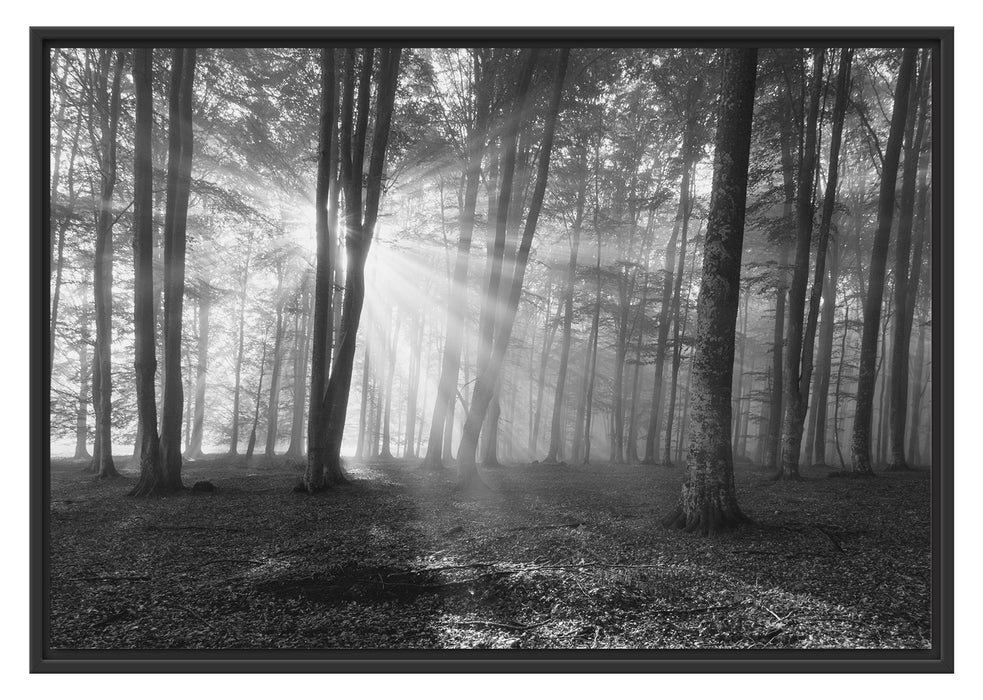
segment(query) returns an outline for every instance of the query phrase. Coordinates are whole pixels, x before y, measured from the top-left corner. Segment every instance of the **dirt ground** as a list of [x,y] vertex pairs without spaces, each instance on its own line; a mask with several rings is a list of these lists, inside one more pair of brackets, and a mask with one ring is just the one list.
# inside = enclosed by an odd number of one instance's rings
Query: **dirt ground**
[[482,473],[492,492],[480,499],[455,493],[452,472],[428,476],[406,461],[348,463],[351,484],[314,496],[292,493],[301,473],[296,465],[213,457],[185,464],[185,484],[208,478],[218,489],[147,500],[126,497],[137,475],[101,482],[82,472],[80,463],[63,460],[52,464],[50,527],[51,603],[50,644],[53,649],[296,648],[930,648],[930,483],[928,471],[881,475],[871,480],[826,478],[826,470],[805,470],[802,482],[777,482],[750,468],[737,472],[738,501],[757,524],[718,537],[704,538],[664,529],[658,522],[676,503],[684,470],[655,466],[507,466]]

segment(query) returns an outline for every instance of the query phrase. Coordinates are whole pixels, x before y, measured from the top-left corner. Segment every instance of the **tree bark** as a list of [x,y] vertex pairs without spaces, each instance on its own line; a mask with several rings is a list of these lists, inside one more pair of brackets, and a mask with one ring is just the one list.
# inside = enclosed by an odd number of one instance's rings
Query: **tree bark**
[[[360,84],[358,117],[354,139],[349,140],[351,111],[343,108],[341,157],[346,193],[345,199],[347,240],[346,284],[341,323],[341,340],[332,364],[331,374],[324,391],[321,416],[323,436],[319,454],[308,458],[322,461],[325,480],[329,483],[339,483],[345,480],[340,458],[356,345],[356,339],[365,293],[364,267],[374,232],[382,190],[382,180],[399,71],[401,49],[383,49],[378,81],[373,139],[366,184],[366,193],[363,216],[362,195],[362,174],[372,61],[372,49],[365,49]],[[317,487],[313,480],[307,488]],[[316,450],[309,446],[309,455]]]
[[165,212],[164,279],[164,346],[165,379],[160,438],[162,459],[167,490],[176,491],[184,488],[181,477],[182,460],[181,439],[184,392],[181,367],[183,308],[185,277],[186,232],[193,150],[192,118],[193,110],[193,87],[196,57],[195,49],[175,49],[173,53],[172,74],[169,103],[169,150],[167,180],[167,204]]
[[198,329],[197,374],[195,386],[195,400],[190,445],[186,453],[187,458],[197,459],[203,456],[202,448],[204,415],[207,380],[210,313],[212,291],[208,280],[201,280],[199,287],[198,298],[199,302]]
[[906,48],[903,54],[895,95],[891,126],[882,169],[878,210],[878,223],[872,247],[868,287],[864,308],[863,329],[858,373],[859,377],[851,448],[853,471],[862,476],[873,476],[870,451],[872,408],[873,404],[877,349],[877,336],[880,329],[881,304],[883,299],[886,262],[895,202],[898,165],[907,113],[916,49]]
[[[124,60],[122,52],[102,48],[98,94],[104,99],[99,106],[100,142],[98,146],[100,179],[100,194],[96,233],[95,259],[93,283],[95,299],[96,332],[94,382],[98,387],[94,394],[96,406],[96,430],[92,469],[101,479],[119,476],[113,462],[111,429],[112,417],[112,305],[113,259],[112,231],[113,227],[112,200],[117,178],[117,137],[120,113],[120,88]],[[116,59],[110,76],[110,64],[114,54]]]
[[475,108],[475,124],[468,137],[465,171],[465,189],[464,204],[459,216],[460,230],[455,258],[453,277],[449,291],[445,337],[440,376],[431,422],[424,465],[429,471],[443,467],[445,426],[454,424],[448,418],[454,409],[467,310],[467,283],[471,244],[475,223],[475,214],[480,183],[482,155],[485,149],[490,111],[490,88],[494,73],[489,50],[477,49],[474,56]]
[[335,96],[336,78],[334,49],[325,48],[321,50],[321,94],[315,208],[317,245],[311,357],[310,402],[308,414],[308,458],[302,487],[311,493],[325,488],[322,442],[325,424],[323,398],[329,375],[332,340],[332,317],[334,310],[332,303],[332,277],[336,269],[331,259],[334,251],[329,202],[332,193],[331,183],[334,164],[336,133]]
[[[929,65],[929,50],[924,50],[918,80],[918,90],[912,91],[909,107],[909,123],[904,152],[904,163],[894,271],[895,281],[895,304],[896,316],[891,364],[890,445],[889,469],[893,471],[908,470],[908,465],[905,456],[905,430],[907,419],[910,344],[914,307],[907,299],[916,295],[920,270],[920,251],[916,249],[909,273],[909,259],[912,249],[912,234],[916,202],[916,189],[919,170],[927,171],[922,145],[926,123],[930,82],[928,75]],[[918,245],[920,249],[922,239],[919,235]]]
[[736,317],[740,291],[740,278],[757,54],[757,49],[728,49],[724,55],[724,69],[715,146],[714,174],[704,254],[702,283],[698,300],[696,341],[693,365],[687,482],[682,487],[680,506],[663,521],[667,526],[707,534],[733,527],[747,520],[737,504],[734,482],[730,434],[731,426],[731,394],[735,345]]
[[[807,319],[803,338],[802,319],[805,289],[803,279],[807,276],[813,212],[811,174],[809,184],[800,173],[800,186],[807,186],[809,201],[799,200],[799,239],[793,288],[790,292],[790,340],[785,369],[785,417],[782,468],[778,476],[786,478],[797,478],[799,473],[799,461],[804,424],[809,402],[809,391],[812,379],[814,350],[820,305],[825,278],[826,259],[837,192],[840,150],[846,105],[849,99],[850,68],[852,49],[842,49],[840,57],[831,138],[828,176],[819,230],[816,263]],[[793,313],[797,324],[794,330],[791,323]],[[806,265],[802,271],[797,267],[804,260]],[[814,97],[818,103],[818,90],[815,85]],[[806,156],[810,155],[807,137]],[[821,78],[821,69],[815,76]],[[805,243],[806,251],[800,250]],[[808,170],[814,166],[810,161]],[[805,162],[802,169],[807,170]]]
[[300,300],[295,321],[295,342],[294,363],[292,376],[293,386],[293,400],[290,443],[285,455],[294,458],[298,458],[304,455],[304,424],[307,384],[306,371],[310,346],[309,325],[311,310],[309,288],[309,277],[306,273],[301,282]]
[[153,180],[152,157],[153,101],[153,49],[135,49],[133,73],[135,97],[134,174],[134,328],[137,407],[140,437],[140,479],[129,495],[138,496],[159,495],[166,490],[160,451],[160,442],[157,423],[156,388],[156,319],[153,272]]
[[245,309],[249,276],[249,268],[251,256],[251,238],[244,258],[240,287],[240,298],[238,328],[238,342],[235,369],[235,378],[230,445],[228,455],[233,456],[238,454],[240,419],[241,374],[244,356],[245,316]]
[[[462,489],[481,485],[476,465],[477,437],[492,398],[511,335],[520,296],[530,249],[544,198],[561,94],[570,50],[561,48],[558,72],[554,83],[545,124],[534,189],[520,243],[518,247],[507,300],[504,307],[502,322],[495,337],[495,344],[487,367],[477,375],[473,396],[466,420],[458,455],[458,484]],[[511,194],[511,170],[514,166],[514,149],[506,148],[503,163],[498,228],[502,234],[507,221],[502,220],[502,213],[508,211]],[[528,86],[531,78],[537,54],[533,50],[527,59],[520,80],[517,118],[526,112]]]

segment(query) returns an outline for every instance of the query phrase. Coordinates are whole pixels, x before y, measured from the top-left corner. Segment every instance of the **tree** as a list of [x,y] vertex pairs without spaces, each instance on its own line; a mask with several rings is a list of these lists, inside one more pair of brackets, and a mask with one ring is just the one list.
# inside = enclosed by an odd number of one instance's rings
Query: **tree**
[[798,175],[796,210],[796,241],[794,263],[788,294],[788,325],[783,372],[783,419],[781,464],[776,474],[780,478],[798,479],[799,454],[806,401],[800,388],[800,365],[802,360],[804,311],[810,264],[814,210],[813,201],[816,160],[817,125],[821,102],[826,49],[815,49],[813,56],[813,74],[810,83],[808,111],[805,128],[805,143]]
[[[364,268],[376,222],[382,191],[382,180],[399,72],[400,49],[383,49],[377,87],[374,132],[365,189],[364,208],[362,201],[364,155],[368,120],[373,50],[363,49],[357,109],[354,104],[355,50],[349,50],[341,119],[340,146],[342,181],[345,197],[346,252],[347,258],[345,291],[339,345],[323,390],[312,373],[311,402],[321,402],[317,409],[310,411],[308,461],[303,487],[308,491],[314,492],[345,479],[341,467],[340,454],[356,347],[356,339],[365,293]],[[327,278],[328,256],[320,254],[321,246],[327,247],[327,225],[318,230],[319,250],[315,305],[315,348],[312,361],[324,378],[327,306],[323,286]],[[325,158],[322,146],[319,158]]]
[[[905,435],[909,369],[909,353],[916,295],[919,282],[922,238],[921,230],[916,241],[912,242],[918,172],[927,170],[922,152],[922,143],[926,125],[929,90],[929,52],[924,50],[918,75],[917,89],[912,91],[904,149],[904,163],[894,271],[894,281],[896,320],[894,326],[893,350],[891,360],[890,451],[890,470],[902,471],[908,468],[905,452]],[[909,256],[914,256],[909,267]]]
[[[569,49],[561,49],[557,74],[553,84],[536,175],[535,185],[521,240],[517,248],[514,268],[510,277],[511,285],[501,287],[509,293],[502,312],[503,317],[496,333],[491,355],[484,370],[477,376],[471,403],[465,423],[458,455],[458,486],[466,489],[480,487],[481,482],[476,467],[477,438],[488,408],[491,403],[514,323],[529,253],[546,189],[550,158],[569,53]],[[497,226],[497,238],[503,240],[511,196],[514,148],[506,147],[504,152]],[[529,52],[520,76],[516,117],[521,117],[526,100],[525,93],[536,62],[536,52]],[[501,271],[492,269],[486,298],[494,300],[498,298],[497,285],[501,280]]]
[[[112,422],[112,305],[113,259],[112,233],[114,221],[112,210],[113,193],[117,182],[117,137],[119,125],[121,80],[124,58],[123,52],[102,49],[95,93],[100,99],[96,106],[99,112],[100,138],[97,145],[93,136],[93,147],[96,152],[100,177],[100,195],[97,222],[93,286],[95,301],[96,336],[93,375],[93,391],[95,408],[96,433],[91,470],[101,478],[110,478],[118,476],[113,462],[111,430]],[[113,66],[110,79],[111,62]]]
[[735,348],[736,317],[738,308],[752,119],[755,91],[757,60],[757,49],[729,49],[724,52],[722,85],[715,145],[714,170],[710,209],[705,243],[701,286],[698,300],[696,342],[693,364],[687,481],[683,484],[680,505],[663,520],[667,526],[707,535],[748,521],[736,502],[731,445],[731,394]]
[[873,476],[870,451],[872,417],[877,355],[877,337],[880,326],[887,254],[895,205],[897,174],[908,107],[914,64],[917,50],[906,48],[903,52],[895,94],[889,138],[884,153],[881,177],[877,224],[871,252],[866,299],[864,303],[863,326],[858,374],[858,381],[851,449],[853,473],[865,477]]
[[136,100],[135,109],[134,164],[134,297],[135,365],[138,419],[140,430],[140,479],[129,495],[138,496],[159,495],[165,491],[165,477],[162,465],[157,420],[156,391],[156,320],[153,273],[153,183],[152,160],[153,98],[152,88],[153,49],[135,49],[133,55],[133,79]]
[[190,192],[193,145],[192,121],[193,105],[193,87],[196,59],[195,49],[175,49],[172,54],[169,108],[167,191],[164,231],[164,386],[160,440],[166,490],[178,491],[184,488],[181,477],[182,459],[181,439],[184,396],[181,364],[187,218]]

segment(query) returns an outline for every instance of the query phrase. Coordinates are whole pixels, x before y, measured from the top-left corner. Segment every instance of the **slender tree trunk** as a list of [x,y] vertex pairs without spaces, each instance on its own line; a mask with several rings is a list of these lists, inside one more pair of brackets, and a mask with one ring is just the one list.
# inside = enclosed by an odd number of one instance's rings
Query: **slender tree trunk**
[[362,203],[362,169],[369,98],[369,87],[372,71],[372,49],[365,49],[359,99],[358,120],[354,138],[350,140],[350,109],[343,109],[342,142],[341,154],[343,177],[346,187],[346,224],[348,240],[345,295],[341,323],[341,340],[331,368],[331,375],[324,392],[322,420],[326,426],[323,438],[323,451],[318,455],[329,483],[345,481],[340,459],[356,346],[356,340],[365,293],[364,268],[375,227],[382,190],[382,181],[399,69],[401,49],[382,49],[378,81],[374,133],[367,177],[364,213]]
[[836,243],[829,249],[830,261],[823,297],[821,328],[817,354],[818,358],[814,398],[815,409],[807,438],[807,448],[811,449],[811,465],[818,467],[826,467],[826,428],[832,364],[832,355],[835,321],[835,310],[839,264]]
[[[487,368],[478,375],[458,454],[458,484],[465,489],[480,483],[476,466],[476,454],[478,433],[492,398],[511,335],[520,296],[530,249],[544,198],[548,176],[549,165],[563,85],[570,49],[561,49],[558,72],[553,87],[545,124],[534,189],[520,243],[516,252],[516,259],[507,301],[504,307],[502,322],[496,334],[494,348]],[[512,169],[514,165],[514,149],[505,148],[499,214],[507,212],[511,195]],[[533,50],[527,59],[520,80],[517,116],[526,113],[528,89],[537,55]],[[496,225],[503,234],[506,222],[499,220]]]
[[747,520],[737,504],[734,482],[730,435],[731,423],[731,392],[734,358],[734,339],[740,288],[740,278],[757,54],[757,49],[730,49],[725,51],[723,76],[715,150],[714,174],[703,264],[703,275],[698,303],[696,341],[693,370],[687,482],[683,485],[680,505],[664,521],[667,526],[707,534],[735,526]]
[[909,257],[912,246],[911,236],[914,225],[918,171],[927,168],[921,151],[926,122],[930,81],[928,77],[928,50],[923,51],[917,90],[912,92],[909,107],[909,123],[906,138],[894,272],[895,280],[895,303],[896,315],[891,363],[890,444],[889,470],[905,471],[908,467],[905,457],[905,436],[911,330],[914,306],[908,303],[908,296],[916,294],[920,269],[920,251],[916,251],[909,275]]
[[198,336],[198,358],[194,413],[189,449],[185,452],[189,459],[196,459],[202,456],[203,427],[206,391],[208,360],[209,330],[211,299],[211,289],[207,280],[202,280],[199,293]]
[[484,151],[489,117],[490,96],[489,89],[494,67],[486,64],[491,61],[489,51],[478,49],[474,55],[475,107],[475,126],[469,136],[465,178],[465,190],[464,205],[460,213],[460,231],[455,259],[453,280],[449,291],[445,341],[438,390],[431,421],[427,452],[423,462],[426,469],[435,470],[443,466],[444,446],[446,427],[453,426],[452,416],[456,399],[457,381],[460,369],[461,348],[467,314],[467,283],[471,244],[475,223],[475,213],[480,182],[482,155]]
[[140,438],[140,480],[129,495],[138,496],[157,495],[165,491],[165,477],[162,466],[157,421],[156,390],[156,320],[153,272],[153,200],[152,139],[153,117],[153,49],[135,49],[133,74],[136,102],[135,113],[134,161],[134,326],[137,409]]
[[[533,425],[529,448],[533,454],[538,453],[539,441],[539,432],[542,421],[543,403],[543,397],[545,386],[546,371],[556,327],[552,313],[552,285],[548,285],[545,313],[545,322],[539,367]],[[558,316],[561,309],[557,309]]]
[[407,417],[405,435],[405,445],[404,458],[415,458],[417,453],[415,446],[417,411],[417,403],[421,365],[421,350],[424,338],[424,319],[421,310],[415,316],[415,337],[412,343],[407,394]]
[[383,430],[381,456],[387,459],[392,459],[390,426],[392,397],[392,393],[395,376],[395,362],[401,316],[396,308],[396,322],[393,328],[389,348],[388,369],[385,393],[385,404],[383,422]]
[[370,341],[367,336],[363,353],[362,374],[361,397],[357,439],[357,444],[355,456],[359,458],[363,457],[366,453],[367,438],[366,431],[369,407],[368,400],[370,389],[371,359],[370,358]]
[[[113,463],[111,430],[112,416],[112,305],[113,259],[112,231],[113,227],[112,198],[117,179],[117,137],[120,112],[120,87],[124,58],[122,52],[102,49],[100,94],[107,98],[108,104],[103,103],[100,108],[101,141],[99,145],[100,192],[99,209],[97,219],[94,276],[96,334],[94,382],[98,384],[98,391],[94,394],[96,405],[96,431],[92,470],[102,479],[119,476]],[[110,64],[115,52],[115,64],[110,79]]]
[[873,476],[870,452],[870,437],[877,350],[877,336],[880,325],[881,305],[883,297],[886,262],[894,210],[898,166],[911,86],[911,79],[917,49],[905,48],[896,86],[890,133],[882,166],[877,228],[872,247],[868,289],[865,302],[858,385],[851,450],[854,473],[864,476]]
[[[80,386],[76,414],[76,443],[74,455],[74,459],[92,459],[87,450],[88,432],[88,407],[90,388],[90,369],[88,355],[89,346],[91,342],[89,328],[88,315],[84,302],[80,316],[80,341],[78,346],[80,374]],[[83,283],[82,294],[83,301],[87,296],[87,280]]]
[[230,446],[228,454],[232,456],[238,455],[238,450],[240,423],[241,374],[244,356],[245,308],[249,274],[249,267],[251,255],[251,242],[247,249],[243,269],[241,274],[239,316],[238,323],[238,343],[235,370],[235,379]]
[[185,272],[186,230],[193,151],[192,116],[193,110],[193,86],[196,57],[195,49],[174,49],[169,110],[169,150],[167,180],[167,204],[165,213],[164,288],[164,347],[165,379],[160,438],[162,459],[167,490],[176,491],[184,488],[181,477],[182,460],[181,438],[184,391],[181,368],[183,305]]
[[[560,357],[552,416],[550,446],[544,462],[553,463],[557,462],[560,446],[561,416],[564,404],[564,398],[570,351],[573,315],[573,294],[576,277],[577,260],[586,199],[587,173],[586,162],[581,162],[583,174],[578,191],[575,216],[571,230],[571,248],[566,281],[562,301],[564,312]],[[578,430],[580,423],[578,419]]]
[[265,457],[272,458],[275,454],[276,445],[279,435],[279,423],[283,343],[284,329],[283,325],[284,305],[282,290],[285,271],[281,268],[278,272],[276,294],[275,326],[274,345],[271,372],[270,398],[267,413],[267,429],[264,453]]
[[742,433],[741,428],[742,417],[746,416],[746,412],[741,409],[744,386],[743,382],[747,341],[747,333],[750,291],[749,289],[744,295],[743,303],[744,309],[740,338],[740,350],[738,360],[736,364],[736,382],[734,391],[733,408],[735,418],[733,428],[734,434],[732,450],[736,457],[739,453],[738,450],[740,437]]
[[919,431],[921,420],[921,411],[922,399],[921,392],[925,359],[926,331],[927,323],[923,321],[919,325],[919,329],[915,360],[915,369],[913,387],[910,398],[910,424],[908,444],[908,457],[913,460],[918,460],[920,453],[920,438]]
[[[831,140],[828,176],[819,230],[815,271],[806,324],[803,338],[802,317],[805,288],[802,279],[808,276],[808,263],[813,213],[812,208],[812,184],[800,176],[800,187],[805,186],[809,201],[799,198],[799,236],[793,289],[790,293],[790,320],[795,313],[796,325],[793,329],[790,321],[790,344],[786,359],[785,394],[786,401],[782,468],[778,476],[786,478],[797,478],[803,430],[809,401],[809,390],[812,378],[815,339],[824,280],[827,253],[838,186],[839,157],[846,104],[849,98],[850,68],[853,50],[843,49],[840,56]],[[809,160],[809,135],[815,142],[815,136],[811,131],[807,138],[806,159]],[[814,86],[814,99],[819,102],[818,87]],[[820,69],[814,77],[822,78]],[[812,169],[815,163],[809,162],[808,169]],[[804,259],[804,269],[798,267]],[[800,249],[804,244],[807,248],[804,252]],[[807,170],[806,162],[802,169]],[[817,63],[820,55],[817,51]]]
[[[663,463],[667,466],[672,466],[671,449],[673,423],[678,382],[678,375],[681,358],[681,344],[682,340],[679,321],[680,311],[680,300],[686,255],[688,227],[692,204],[690,189],[691,185],[689,177],[684,175],[687,185],[687,189],[680,201],[680,210],[682,215],[680,245],[669,321],[673,326],[672,357],[672,364],[668,405],[666,415],[666,433]],[[690,168],[695,164],[689,162]]]
[[304,408],[306,404],[308,351],[310,347],[309,322],[311,311],[309,288],[309,278],[306,274],[301,283],[300,302],[297,314],[299,318],[295,320],[295,346],[293,376],[293,402],[291,426],[291,436],[286,455],[297,459],[304,455]]
[[267,334],[264,334],[258,383],[254,403],[254,412],[252,425],[247,445],[246,458],[248,461],[253,456],[257,439],[257,433],[260,411],[262,389],[267,353]]

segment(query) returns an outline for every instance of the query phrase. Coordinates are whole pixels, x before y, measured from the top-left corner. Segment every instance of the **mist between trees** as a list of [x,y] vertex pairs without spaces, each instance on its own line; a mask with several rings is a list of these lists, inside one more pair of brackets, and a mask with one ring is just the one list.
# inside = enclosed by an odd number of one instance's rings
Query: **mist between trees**
[[299,490],[318,491],[346,480],[342,457],[406,459],[408,468],[456,468],[461,489],[483,489],[480,470],[502,462],[633,463],[688,470],[678,509],[665,523],[705,534],[744,521],[732,487],[735,461],[793,479],[807,466],[863,476],[929,463],[931,446],[931,52],[923,49],[797,49],[56,49],[51,54],[50,378],[52,451],[84,460],[102,478],[139,469],[138,496],[182,489],[181,464],[214,453],[260,460],[284,452],[307,466]]

